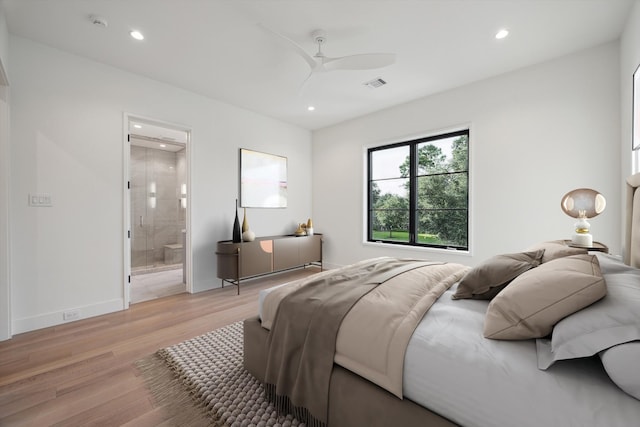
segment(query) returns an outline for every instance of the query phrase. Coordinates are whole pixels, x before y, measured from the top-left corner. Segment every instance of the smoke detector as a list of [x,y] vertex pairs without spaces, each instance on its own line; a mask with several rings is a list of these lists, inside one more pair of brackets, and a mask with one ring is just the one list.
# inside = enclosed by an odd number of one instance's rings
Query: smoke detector
[[92,24],[106,28],[108,25],[108,23],[105,18],[95,15],[91,15],[89,18],[92,23]]

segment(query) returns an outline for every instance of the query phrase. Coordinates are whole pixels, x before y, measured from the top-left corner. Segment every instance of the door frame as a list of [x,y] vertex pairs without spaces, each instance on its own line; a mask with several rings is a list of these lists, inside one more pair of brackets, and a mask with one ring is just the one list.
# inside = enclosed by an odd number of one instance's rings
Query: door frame
[[192,274],[191,221],[192,192],[191,175],[192,154],[191,139],[191,127],[125,112],[123,116],[123,220],[123,238],[123,309],[128,309],[130,305],[131,261],[131,239],[130,172],[130,155],[129,126],[131,121],[139,122],[186,132],[187,136],[186,150],[185,154],[186,162],[187,206],[185,215],[186,235],[186,246],[185,251],[186,255],[183,261],[183,267],[186,271],[186,289],[187,293],[193,293]]
[[11,258],[12,236],[10,222],[10,184],[11,176],[10,171],[11,167],[10,162],[10,104],[9,97],[10,91],[8,78],[0,57],[0,341],[12,338],[11,289],[12,285],[11,274]]

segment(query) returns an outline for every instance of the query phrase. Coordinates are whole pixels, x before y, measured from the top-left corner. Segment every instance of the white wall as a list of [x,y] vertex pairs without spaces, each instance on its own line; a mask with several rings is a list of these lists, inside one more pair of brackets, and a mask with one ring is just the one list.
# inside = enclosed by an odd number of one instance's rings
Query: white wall
[[9,36],[4,9],[0,4],[0,57],[3,63],[5,72],[9,73],[8,66],[8,54]]
[[[199,291],[221,286],[216,274],[215,241],[231,238],[235,200],[238,196],[238,150],[243,147],[287,156],[289,161],[289,207],[285,209],[254,209],[249,211],[251,228],[260,236],[294,232],[296,224],[311,215],[311,132],[266,117],[26,40],[12,35],[10,42],[12,89],[11,140],[11,196],[13,332],[17,333],[62,322],[62,312],[78,308],[83,318],[123,308],[123,243],[124,235],[123,202],[123,113],[185,125],[192,129],[191,230],[193,254],[193,289]],[[51,193],[53,208],[27,207],[27,195],[34,192]]]
[[9,37],[3,8],[0,4],[0,75],[0,121],[0,341],[7,339],[11,336],[10,317],[11,319],[10,293],[9,231],[9,180],[10,176],[9,151],[9,90],[5,80],[8,72],[8,41]]
[[[325,254],[329,264],[341,265],[369,257],[387,255],[424,257],[473,265],[495,254],[521,250],[539,241],[571,237],[574,220],[562,213],[559,200],[567,192],[578,187],[591,187],[603,193],[608,200],[608,210],[591,221],[594,239],[608,244],[614,254],[621,252],[620,211],[620,148],[619,55],[617,42],[606,45],[422,99],[314,132],[313,137],[313,212],[315,229],[326,234]],[[471,256],[442,251],[401,249],[387,245],[364,244],[363,173],[364,147],[403,140],[462,124],[471,125],[470,155],[471,159]]]

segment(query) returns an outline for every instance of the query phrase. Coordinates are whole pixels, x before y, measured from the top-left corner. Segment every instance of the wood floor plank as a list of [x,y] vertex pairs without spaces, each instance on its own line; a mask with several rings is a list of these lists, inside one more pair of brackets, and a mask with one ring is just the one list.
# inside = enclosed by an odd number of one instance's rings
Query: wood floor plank
[[0,413],[5,417],[15,414],[22,411],[26,411],[33,407],[56,398],[56,391],[55,387],[50,387],[42,389],[42,388],[21,391],[4,395],[0,400]]
[[0,426],[11,426],[143,426],[171,425],[172,414],[154,404],[134,364],[138,360],[160,349],[183,341],[256,314],[258,309],[258,293],[262,289],[310,275],[320,270],[315,268],[296,270],[243,282],[240,296],[234,286],[195,294],[179,294],[134,305],[128,310],[17,335],[8,341],[0,342]]

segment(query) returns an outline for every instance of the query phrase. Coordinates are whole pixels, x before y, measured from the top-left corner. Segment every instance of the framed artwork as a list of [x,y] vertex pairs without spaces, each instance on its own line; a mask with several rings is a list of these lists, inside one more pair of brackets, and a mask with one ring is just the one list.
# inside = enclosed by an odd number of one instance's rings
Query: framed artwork
[[640,148],[640,64],[635,71],[633,77],[633,93],[632,116],[632,149],[636,150]]
[[245,149],[240,149],[240,202],[241,207],[252,208],[287,208],[287,159],[286,157]]

